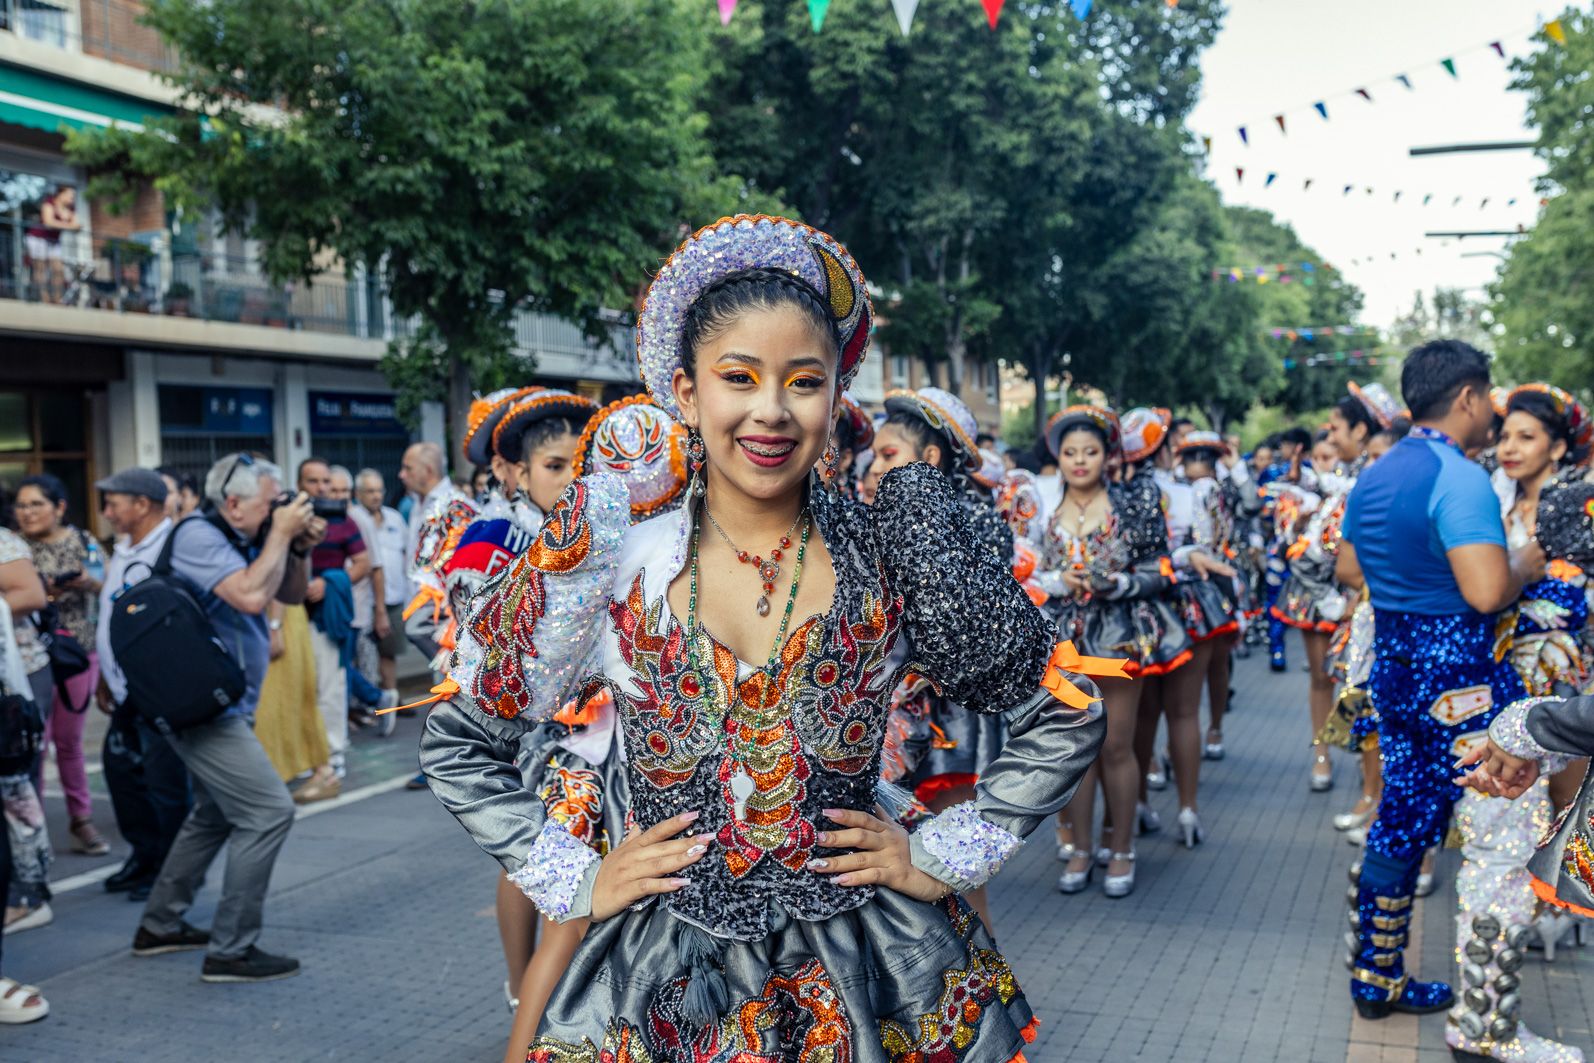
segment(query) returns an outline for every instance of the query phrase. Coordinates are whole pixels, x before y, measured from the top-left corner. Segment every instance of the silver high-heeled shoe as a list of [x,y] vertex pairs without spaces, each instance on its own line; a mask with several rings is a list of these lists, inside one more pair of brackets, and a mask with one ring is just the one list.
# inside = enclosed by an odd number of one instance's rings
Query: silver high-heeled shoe
[[1082,871],[1065,869],[1058,881],[1058,892],[1068,895],[1080,893],[1088,887],[1095,869],[1095,861],[1091,860]]
[[1209,731],[1203,749],[1203,759],[1211,761],[1219,761],[1225,758],[1226,753],[1221,732],[1216,732],[1218,736],[1217,741],[1213,741],[1211,736],[1215,732]]
[[1378,802],[1364,793],[1362,800],[1371,802],[1368,808],[1361,813],[1354,810],[1334,815],[1332,823],[1335,830],[1340,831],[1348,831],[1356,828],[1368,826],[1376,813]]
[[1138,833],[1142,835],[1157,833],[1162,829],[1162,822],[1158,813],[1145,803],[1137,803],[1137,819]]
[[1204,831],[1201,825],[1198,814],[1194,808],[1185,807],[1180,810],[1177,820],[1183,845],[1187,849],[1192,849],[1204,841]]
[[1136,877],[1135,864],[1135,854],[1132,850],[1126,853],[1110,853],[1112,860],[1130,861],[1130,869],[1125,875],[1104,875],[1103,892],[1107,897],[1115,899],[1126,897],[1134,890]]
[[1552,910],[1546,910],[1532,923],[1533,933],[1527,945],[1529,949],[1542,948],[1546,962],[1554,962],[1556,950],[1561,945],[1569,942],[1580,946],[1583,942],[1583,921],[1574,916]]
[[[1315,757],[1309,778],[1310,790],[1314,792],[1327,792],[1333,788],[1333,765],[1326,754],[1319,754]],[[1317,768],[1323,765],[1328,765],[1328,772],[1322,773],[1318,772]]]

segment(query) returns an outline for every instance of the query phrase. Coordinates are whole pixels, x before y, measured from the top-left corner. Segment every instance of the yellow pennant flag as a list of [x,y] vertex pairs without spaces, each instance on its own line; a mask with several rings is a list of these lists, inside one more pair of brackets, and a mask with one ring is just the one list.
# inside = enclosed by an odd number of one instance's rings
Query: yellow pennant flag
[[1561,20],[1557,19],[1546,23],[1544,29],[1546,34],[1559,45],[1566,45],[1566,36],[1563,24]]

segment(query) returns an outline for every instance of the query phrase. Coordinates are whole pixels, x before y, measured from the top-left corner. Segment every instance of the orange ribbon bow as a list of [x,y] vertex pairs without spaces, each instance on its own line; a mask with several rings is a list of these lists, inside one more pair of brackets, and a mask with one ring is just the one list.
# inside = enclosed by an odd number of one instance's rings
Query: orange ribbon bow
[[1080,655],[1072,641],[1064,641],[1057,644],[1047,664],[1041,683],[1042,688],[1059,701],[1075,710],[1083,710],[1100,698],[1090,696],[1069,681],[1067,673],[1098,678],[1131,678],[1126,670],[1129,663],[1127,659],[1115,659]]
[[417,593],[401,614],[401,618],[406,621],[415,613],[430,603],[432,609],[432,619],[435,623],[440,617],[445,601],[445,597],[442,591],[436,587],[422,584]]
[[432,697],[387,709],[378,710],[374,715],[381,715],[408,709],[424,707],[449,698],[461,691],[458,683],[451,677],[445,677],[442,681],[431,689]]

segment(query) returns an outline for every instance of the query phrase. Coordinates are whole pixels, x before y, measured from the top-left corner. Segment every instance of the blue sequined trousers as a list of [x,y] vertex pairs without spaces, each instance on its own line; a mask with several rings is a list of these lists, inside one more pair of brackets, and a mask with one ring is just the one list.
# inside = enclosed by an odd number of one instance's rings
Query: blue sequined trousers
[[1427,1011],[1445,1007],[1453,997],[1447,984],[1410,981],[1404,970],[1405,923],[1423,853],[1440,842],[1461,789],[1452,783],[1455,762],[1470,740],[1481,740],[1496,713],[1524,693],[1521,681],[1502,651],[1497,657],[1496,620],[1474,612],[1449,616],[1431,616],[1381,610],[1375,612],[1375,657],[1367,687],[1376,707],[1385,786],[1377,817],[1369,832],[1360,878],[1349,898],[1359,917],[1353,943],[1351,993],[1357,1001],[1392,1005],[1396,1010]]
[[1268,619],[1268,638],[1271,661],[1276,671],[1286,666],[1286,635],[1288,627],[1271,612],[1277,602],[1288,573],[1287,563],[1283,555],[1284,545],[1276,540],[1269,547],[1264,569],[1265,603],[1265,614]]

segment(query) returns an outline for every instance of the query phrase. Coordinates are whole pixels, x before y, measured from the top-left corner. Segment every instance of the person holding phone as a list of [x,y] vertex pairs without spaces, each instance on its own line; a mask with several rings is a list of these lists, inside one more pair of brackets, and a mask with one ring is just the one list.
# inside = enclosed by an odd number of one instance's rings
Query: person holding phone
[[93,823],[93,806],[85,768],[83,733],[89,705],[98,681],[98,658],[94,651],[99,592],[104,573],[103,555],[98,544],[88,533],[66,521],[68,502],[65,485],[54,475],[43,474],[26,477],[18,488],[15,510],[18,526],[29,546],[61,625],[89,652],[89,669],[55,687],[45,725],[46,756],[52,744],[68,810],[72,852],[103,857],[110,848]]

